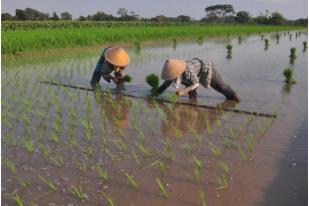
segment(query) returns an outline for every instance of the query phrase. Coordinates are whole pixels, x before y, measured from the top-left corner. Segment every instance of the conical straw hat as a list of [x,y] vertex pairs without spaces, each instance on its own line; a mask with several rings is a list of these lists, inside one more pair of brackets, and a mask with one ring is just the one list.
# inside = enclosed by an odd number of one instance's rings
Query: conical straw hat
[[164,80],[172,80],[176,78],[182,74],[185,71],[187,64],[185,61],[177,59],[167,59],[165,63],[161,74],[161,78]]
[[129,64],[130,60],[128,53],[122,48],[118,47],[111,47],[110,49],[109,47],[105,53],[105,60],[106,60],[110,63],[116,66],[123,67],[127,66]]

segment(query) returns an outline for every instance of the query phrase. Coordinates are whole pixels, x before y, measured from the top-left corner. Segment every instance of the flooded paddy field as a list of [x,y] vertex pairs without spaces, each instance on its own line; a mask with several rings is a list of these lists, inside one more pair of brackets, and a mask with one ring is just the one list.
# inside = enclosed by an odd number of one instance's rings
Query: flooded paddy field
[[[150,93],[150,88],[145,82],[145,77],[150,73],[160,74],[164,61],[168,58],[189,59],[195,57],[208,58],[212,60],[223,77],[238,93],[241,99],[240,103],[228,101],[220,94],[211,89],[199,88],[197,102],[191,102],[186,95],[177,102],[212,106],[216,109],[161,102],[145,98],[133,98],[119,94],[112,84],[101,81],[102,91],[98,92],[67,87],[61,85],[72,85],[77,87],[90,88],[89,81],[101,50],[96,48],[85,51],[78,51],[65,55],[19,56],[3,58],[2,65],[2,201],[3,205],[164,205],[307,205],[307,90],[307,54],[307,50],[303,50],[303,42],[308,40],[306,31],[280,32],[278,39],[275,32],[248,36],[211,39],[198,42],[189,41],[172,43],[166,42],[144,44],[139,51],[133,48],[127,48],[131,57],[131,63],[124,72],[133,77],[133,81],[125,85],[124,94],[143,97]],[[285,83],[282,73],[286,67],[292,67],[297,84],[290,85]],[[232,109],[270,114],[277,117],[272,118],[228,111]],[[289,56],[291,47],[297,48],[295,61],[291,62]],[[227,58],[226,44],[233,45],[232,55]],[[167,98],[168,94],[174,92],[172,88],[161,98]],[[266,48],[263,41],[267,38],[270,45]],[[41,81],[58,83],[58,85],[45,84]]]

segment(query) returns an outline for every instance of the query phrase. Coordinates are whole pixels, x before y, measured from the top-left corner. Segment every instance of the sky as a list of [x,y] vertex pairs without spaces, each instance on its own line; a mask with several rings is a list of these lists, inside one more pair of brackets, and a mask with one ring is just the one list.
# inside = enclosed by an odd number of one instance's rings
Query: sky
[[229,4],[233,5],[236,12],[243,10],[248,11],[252,16],[256,16],[261,13],[265,13],[266,9],[271,13],[277,11],[281,13],[287,19],[308,18],[308,0],[1,0],[1,12],[7,12],[15,15],[15,9],[24,9],[28,7],[47,13],[57,12],[58,14],[64,11],[67,11],[73,15],[73,18],[77,18],[81,15],[86,16],[100,11],[117,16],[117,12],[118,8],[125,8],[130,11],[133,11],[143,17],[153,17],[157,15],[163,15],[171,17],[175,17],[182,14],[190,16],[195,19],[199,19],[205,16],[205,13],[204,9],[208,6],[219,4]]

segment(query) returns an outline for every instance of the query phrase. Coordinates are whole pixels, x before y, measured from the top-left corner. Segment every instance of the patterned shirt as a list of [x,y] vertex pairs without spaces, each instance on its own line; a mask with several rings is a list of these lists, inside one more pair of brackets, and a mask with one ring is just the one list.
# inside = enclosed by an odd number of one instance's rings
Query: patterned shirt
[[194,59],[187,61],[187,65],[186,69],[182,75],[182,84],[187,85],[189,85],[202,84],[204,87],[209,88],[212,77],[212,65],[211,61],[205,59],[201,59],[195,58]]

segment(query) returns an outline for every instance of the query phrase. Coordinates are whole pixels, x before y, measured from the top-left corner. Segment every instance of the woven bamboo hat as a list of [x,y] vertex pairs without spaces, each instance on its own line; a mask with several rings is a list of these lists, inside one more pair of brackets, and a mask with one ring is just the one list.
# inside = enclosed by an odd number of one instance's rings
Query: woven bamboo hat
[[122,48],[120,47],[114,46],[116,47],[112,47],[108,48],[106,52],[105,53],[105,60],[106,60],[110,63],[116,66],[123,67],[127,66],[129,64],[130,60],[128,53]]
[[185,61],[177,59],[167,59],[165,63],[161,74],[161,78],[164,80],[172,80],[176,78],[182,74],[185,71],[187,64]]

